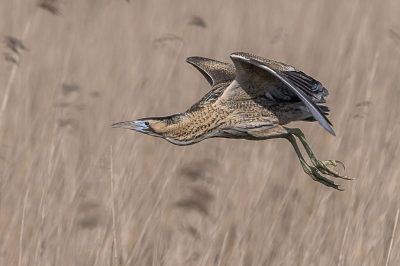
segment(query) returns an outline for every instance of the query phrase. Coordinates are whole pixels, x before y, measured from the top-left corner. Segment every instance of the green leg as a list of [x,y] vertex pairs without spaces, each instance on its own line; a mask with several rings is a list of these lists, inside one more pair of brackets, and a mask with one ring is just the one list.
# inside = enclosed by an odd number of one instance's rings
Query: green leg
[[332,181],[322,176],[318,173],[318,169],[310,166],[306,163],[299,149],[295,139],[292,134],[288,133],[290,134],[285,135],[285,137],[293,146],[295,150],[305,173],[310,176],[313,180],[321,183],[329,187],[331,187],[340,190],[338,185],[337,185]]
[[302,143],[312,163],[321,173],[329,175],[336,178],[340,178],[348,180],[353,180],[346,176],[342,176],[337,172],[329,168],[328,165],[337,166],[337,164],[341,164],[344,168],[344,164],[339,161],[332,160],[324,161],[318,160],[313,153],[309,145],[308,144],[304,135],[300,129],[288,129],[288,132],[298,137]]

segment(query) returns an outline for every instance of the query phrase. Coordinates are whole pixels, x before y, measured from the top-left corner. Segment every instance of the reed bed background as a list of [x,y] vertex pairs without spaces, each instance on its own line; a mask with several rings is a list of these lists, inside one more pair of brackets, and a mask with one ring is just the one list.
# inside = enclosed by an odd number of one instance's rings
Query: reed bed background
[[[400,259],[400,229],[395,230],[400,206],[400,40],[400,1],[322,1],[312,0],[290,1],[215,1],[151,0],[135,1],[88,0],[54,1],[5,0],[0,2],[0,33],[2,38],[0,68],[0,265],[316,265],[396,265]],[[337,137],[330,136],[318,123],[293,123],[304,131],[318,158],[341,160],[347,166],[346,173],[356,181],[338,181],[346,191],[339,192],[312,181],[302,170],[292,147],[286,140],[255,141],[211,139],[189,147],[174,146],[165,141],[129,131],[111,129],[111,123],[149,116],[161,116],[185,111],[209,90],[209,85],[199,73],[184,61],[186,57],[198,55],[230,63],[229,54],[238,51],[248,52],[294,65],[322,82],[329,91],[328,103]]]

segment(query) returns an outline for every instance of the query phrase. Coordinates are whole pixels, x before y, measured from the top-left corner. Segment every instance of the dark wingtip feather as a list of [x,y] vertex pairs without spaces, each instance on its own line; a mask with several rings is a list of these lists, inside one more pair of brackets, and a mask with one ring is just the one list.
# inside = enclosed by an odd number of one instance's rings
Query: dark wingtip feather
[[336,135],[332,128],[329,128],[331,129],[327,131],[330,133],[334,136],[336,136]]

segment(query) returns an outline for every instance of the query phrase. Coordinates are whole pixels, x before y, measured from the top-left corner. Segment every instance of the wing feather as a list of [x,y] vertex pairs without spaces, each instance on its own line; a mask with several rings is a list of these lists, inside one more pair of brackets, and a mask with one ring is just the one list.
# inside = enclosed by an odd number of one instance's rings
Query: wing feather
[[231,64],[222,62],[216,60],[200,57],[190,57],[186,59],[186,62],[194,66],[207,80],[212,87],[221,83],[230,82],[234,80],[236,75],[236,71],[235,67]]
[[285,77],[290,81],[300,88],[310,96],[318,99],[318,101],[321,97],[325,97],[329,95],[328,91],[323,87],[321,83],[311,77],[300,71],[280,71],[279,73]]
[[[322,86],[322,84],[298,70],[288,65],[274,61],[265,59],[245,53],[235,53],[230,55],[231,58],[236,68],[236,81],[242,86],[249,87],[256,74],[259,82],[266,84],[270,83],[276,85],[276,78],[290,90],[285,90],[285,96],[293,97],[294,96],[298,97],[307,107],[315,119],[330,133],[335,136],[333,129],[331,127],[332,123],[327,118],[315,102],[320,103],[324,101],[323,97],[328,95],[328,91]],[[263,90],[263,94],[270,93],[271,88],[276,88],[276,86],[263,86],[257,87],[251,86],[252,92],[250,93],[255,93],[254,90]],[[264,75],[258,75],[259,69],[263,70],[268,74]],[[312,98],[316,98],[313,102]]]

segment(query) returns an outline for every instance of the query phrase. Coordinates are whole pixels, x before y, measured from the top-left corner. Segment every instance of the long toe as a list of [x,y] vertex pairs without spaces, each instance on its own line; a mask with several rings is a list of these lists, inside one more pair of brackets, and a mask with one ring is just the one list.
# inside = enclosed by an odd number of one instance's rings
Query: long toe
[[318,173],[317,169],[314,168],[313,175],[316,179],[313,178],[314,180],[323,184],[329,187],[331,187],[338,190],[342,191],[342,189],[339,189],[339,185],[336,185],[333,181],[328,179],[324,177]]
[[339,162],[341,161],[330,160],[326,161],[322,161],[315,159],[311,159],[311,160],[313,164],[321,173],[337,178],[339,178],[347,180],[352,180],[354,179],[350,179],[348,176],[344,176],[328,167],[328,165],[331,165],[335,167],[339,164],[343,166],[344,167],[343,163]]
[[318,173],[319,170],[306,164],[302,166],[304,167],[303,168],[304,172],[308,175],[315,181],[321,183],[326,186],[331,187],[338,190],[343,191],[342,189],[339,189],[339,185],[337,185],[334,183],[335,182],[324,177]]

